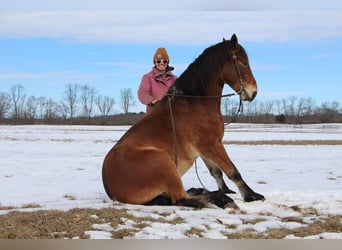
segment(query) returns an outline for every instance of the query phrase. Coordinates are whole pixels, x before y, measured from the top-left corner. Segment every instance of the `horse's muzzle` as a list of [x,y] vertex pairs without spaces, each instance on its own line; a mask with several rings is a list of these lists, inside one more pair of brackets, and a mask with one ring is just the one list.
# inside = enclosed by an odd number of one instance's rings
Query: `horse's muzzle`
[[244,101],[248,101],[250,102],[254,100],[257,94],[257,91],[248,91],[247,89],[243,89],[240,94],[241,100]]

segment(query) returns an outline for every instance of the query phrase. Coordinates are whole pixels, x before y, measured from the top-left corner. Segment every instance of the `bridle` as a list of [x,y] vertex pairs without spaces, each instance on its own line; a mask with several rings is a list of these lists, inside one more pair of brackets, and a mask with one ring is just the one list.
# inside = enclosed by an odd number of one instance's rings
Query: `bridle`
[[[174,149],[174,153],[175,165],[178,166],[177,142],[176,136],[176,132],[171,102],[172,97],[194,98],[203,99],[219,98],[230,97],[235,95],[238,94],[240,98],[238,110],[233,119],[234,122],[240,113],[241,114],[243,111],[243,105],[241,97],[241,94],[243,90],[243,80],[240,69],[239,68],[236,59],[237,58],[235,54],[234,53],[232,58],[238,75],[240,84],[239,86],[239,90],[234,93],[227,94],[215,96],[195,96],[191,95],[173,94],[167,94],[168,103],[171,120],[171,121],[173,132]],[[203,187],[206,189],[203,185],[199,177],[198,178]],[[196,171],[197,175],[198,177],[197,169],[197,164],[196,166]]]
[[234,63],[237,73],[239,77],[240,84],[239,86],[239,90],[235,92],[240,95],[240,100],[241,98],[241,94],[243,90],[243,79],[241,73],[240,68],[239,68],[236,60],[237,56],[234,54],[232,58],[233,58]]

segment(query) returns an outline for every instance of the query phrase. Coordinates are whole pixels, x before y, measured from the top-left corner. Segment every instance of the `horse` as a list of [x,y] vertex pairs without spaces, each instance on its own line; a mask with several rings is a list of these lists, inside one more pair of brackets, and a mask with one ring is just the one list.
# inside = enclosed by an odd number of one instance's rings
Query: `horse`
[[[237,207],[231,198],[222,194],[230,191],[222,179],[222,172],[237,186],[245,202],[264,200],[264,196],[255,192],[246,184],[238,170],[227,154],[222,142],[224,131],[224,125],[220,107],[224,84],[228,84],[240,97],[240,101],[251,101],[257,96],[257,84],[250,67],[246,51],[238,42],[238,37],[234,33],[230,40],[224,40],[207,48],[194,60],[169,89],[166,96],[154,106],[151,112],[132,125],[114,146],[110,150],[104,158],[102,170],[102,178],[105,191],[110,198],[124,203],[141,205],[162,203],[167,200],[165,204],[170,205],[187,206],[197,208],[207,207],[211,202],[221,207]],[[202,158],[219,185],[219,190],[214,192],[206,192],[202,189],[197,189],[187,192],[184,188],[181,178],[193,164],[197,157]]]

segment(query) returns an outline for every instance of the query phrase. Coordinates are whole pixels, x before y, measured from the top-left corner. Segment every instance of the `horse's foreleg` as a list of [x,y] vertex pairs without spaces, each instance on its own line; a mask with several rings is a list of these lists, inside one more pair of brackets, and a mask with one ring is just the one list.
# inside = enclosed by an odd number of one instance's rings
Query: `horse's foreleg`
[[215,151],[211,151],[211,150],[204,153],[205,157],[207,161],[211,161],[223,171],[228,177],[230,179],[235,183],[239,190],[243,198],[246,202],[258,200],[264,200],[264,196],[255,192],[248,186],[235,166],[228,156],[223,146],[224,145],[219,145],[216,147],[212,147],[210,148],[215,148]]
[[236,192],[228,188],[228,187],[224,181],[221,169],[215,165],[215,163],[207,159],[203,158],[202,159],[209,170],[210,173],[214,178],[217,184],[219,191],[223,192],[224,193],[236,193]]

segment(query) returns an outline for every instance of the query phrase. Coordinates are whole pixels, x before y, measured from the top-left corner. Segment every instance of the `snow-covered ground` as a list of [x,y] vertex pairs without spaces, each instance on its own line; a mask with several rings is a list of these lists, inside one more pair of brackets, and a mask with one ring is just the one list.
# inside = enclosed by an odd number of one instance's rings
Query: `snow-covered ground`
[[[135,216],[160,218],[165,214],[170,214],[164,219],[169,220],[178,217],[183,218],[187,223],[173,224],[152,222],[135,234],[133,238],[192,238],[183,232],[196,228],[202,231],[201,235],[205,238],[226,238],[225,233],[251,228],[255,231],[262,232],[270,228],[294,228],[302,226],[300,222],[282,220],[286,217],[302,216],[304,222],[309,223],[328,215],[342,215],[342,145],[248,145],[226,144],[226,150],[248,184],[256,191],[265,195],[265,202],[244,203],[238,193],[231,196],[243,212],[213,207],[197,210],[191,208],[144,206],[134,206],[110,201],[103,189],[101,176],[102,162],[108,151],[129,127],[123,126],[43,126],[0,126],[0,207],[14,206],[19,208],[29,204],[38,204],[41,209],[60,209],[65,210],[77,207],[101,208],[106,207],[124,208]],[[305,140],[342,140],[342,124],[292,125],[238,124],[226,125],[225,141],[284,140],[288,141]],[[107,224],[93,224],[93,231],[86,232],[93,238],[110,238],[112,230],[119,230]],[[199,176],[206,187],[211,190],[216,189],[216,184],[201,160],[197,160]],[[193,167],[183,178],[185,188],[201,187]],[[320,235],[312,235],[311,238],[342,238],[342,232],[333,233],[327,232]],[[303,215],[300,211],[314,208],[320,215]],[[134,222],[123,219],[120,228],[131,227]],[[231,189],[237,190],[233,183],[226,179]],[[259,222],[245,223],[259,217]],[[0,210],[3,215],[8,210]],[[286,238],[295,238],[292,234]]]

